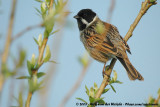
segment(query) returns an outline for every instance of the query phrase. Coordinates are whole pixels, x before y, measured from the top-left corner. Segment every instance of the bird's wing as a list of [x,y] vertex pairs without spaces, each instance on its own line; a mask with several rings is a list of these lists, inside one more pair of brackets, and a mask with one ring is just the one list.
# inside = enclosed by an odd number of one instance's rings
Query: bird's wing
[[118,57],[121,57],[122,59],[123,55],[122,55],[125,51],[126,53],[126,49],[130,54],[130,50],[129,47],[122,37],[120,35],[116,27],[110,24],[104,22],[105,24],[105,26],[107,30],[105,35],[106,37],[104,39],[104,43],[103,41],[102,47],[105,47],[106,48],[110,46],[110,53]]

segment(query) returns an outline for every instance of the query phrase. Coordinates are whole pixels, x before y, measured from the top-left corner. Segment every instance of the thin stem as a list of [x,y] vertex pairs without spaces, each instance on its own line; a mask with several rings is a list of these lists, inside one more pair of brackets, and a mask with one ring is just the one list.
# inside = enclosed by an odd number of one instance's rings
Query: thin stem
[[[105,87],[108,85],[108,80],[109,80],[109,77],[107,77],[111,75],[112,70],[115,64],[117,59],[113,59],[110,64],[109,69],[105,71],[105,73],[106,75],[104,75],[104,78],[95,96],[95,98],[100,98],[101,94],[102,94]],[[106,71],[108,71],[106,72]],[[108,76],[107,75],[108,75]]]
[[84,77],[91,62],[87,62],[89,63],[87,65],[83,67],[82,71],[78,78],[76,82],[72,88],[64,98],[59,106],[60,107],[64,107],[65,105],[72,95],[73,95],[80,85]]
[[134,30],[142,17],[153,4],[152,3],[148,4],[149,1],[147,0],[144,1],[146,2],[142,2],[142,6],[140,11],[138,15],[131,26],[130,27],[125,37],[124,38],[125,41],[129,41],[127,40],[131,37]]
[[[42,46],[40,47],[38,59],[38,64],[40,67],[43,63],[42,60],[44,52],[48,39],[49,38],[44,38],[43,41]],[[26,107],[30,107],[30,104],[31,98],[33,94],[34,93],[30,92],[28,94],[26,105]],[[32,72],[33,74],[32,75],[37,75],[38,69],[37,70],[33,70]],[[34,76],[32,76],[32,77],[33,77]]]
[[28,95],[26,105],[26,107],[30,107],[30,103],[32,96],[32,92],[29,92]]
[[[46,39],[46,36],[43,40],[42,45],[43,46],[39,47],[39,52],[38,61],[39,69],[40,67],[43,63],[43,59],[42,61],[44,52],[47,42],[48,42],[48,36]],[[28,93],[27,102],[26,103],[27,107],[30,107],[30,103],[33,93],[31,92]],[[32,78],[34,74],[35,75],[37,76],[38,69],[31,72],[33,73],[32,76]],[[51,9],[53,5],[53,1],[55,0],[51,0],[50,3],[50,7],[49,8]]]
[[[149,1],[148,0],[144,0],[146,1],[142,3],[142,6],[140,11],[138,15],[132,25],[131,25],[129,30],[124,38],[125,41],[127,42],[130,37],[131,37],[134,30],[137,25],[142,17],[152,5],[157,4],[155,3],[149,3]],[[103,92],[103,91],[108,84],[109,80],[109,77],[105,76],[104,77],[100,87],[97,92],[95,96],[95,98],[99,98]],[[110,64],[109,69],[105,71],[107,75],[109,75],[110,77],[113,68],[116,62],[116,59],[112,59],[111,63]]]
[[50,9],[52,9],[54,1],[55,0],[51,0],[49,5]]
[[3,53],[2,54],[1,58],[2,62],[1,60],[1,66],[0,71],[1,69],[0,73],[1,77],[0,82],[0,93],[3,87],[4,81],[5,83],[5,78],[2,73],[4,70],[6,66],[6,64],[8,57],[11,43],[11,39],[13,28],[14,20],[15,16],[14,18],[15,14],[17,0],[13,0],[12,5],[12,10],[11,8],[12,11],[11,12],[9,25],[8,29],[7,33],[8,31],[7,38],[5,44]]
[[111,3],[108,11],[107,21],[108,23],[111,22],[113,11],[115,7],[115,2],[117,1],[113,0],[110,0]]
[[6,62],[8,58],[9,51],[11,42],[11,38],[13,29],[14,19],[16,6],[17,0],[13,0],[12,7],[12,11],[11,12],[9,25],[8,30],[7,38],[5,44],[4,50],[2,54],[2,64],[6,64]]
[[40,48],[38,60],[38,64],[42,64],[41,63],[43,56],[44,52],[48,39],[49,38],[44,38],[42,44],[41,48]]
[[44,25],[42,24],[36,24],[38,25],[29,26],[14,36],[13,35],[12,41],[16,40],[17,39],[22,36],[22,35],[30,30],[34,29],[35,28],[42,27]]

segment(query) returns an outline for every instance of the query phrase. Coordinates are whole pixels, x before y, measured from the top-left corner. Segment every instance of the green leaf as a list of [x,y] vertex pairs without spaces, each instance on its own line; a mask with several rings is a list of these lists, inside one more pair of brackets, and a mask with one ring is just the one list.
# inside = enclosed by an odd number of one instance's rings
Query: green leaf
[[81,101],[85,103],[87,103],[84,99],[80,98],[76,98],[76,99]]
[[124,84],[122,83],[124,82],[121,82],[118,80],[114,81],[114,83]]
[[94,83],[94,88],[96,92],[98,89],[98,87],[96,83]]
[[98,99],[91,97],[89,97],[90,103],[94,104],[95,103],[104,99],[104,97],[100,98],[96,98]]
[[113,79],[115,82],[117,79],[117,73],[114,69],[113,71],[114,74]]
[[44,38],[48,38],[49,37],[49,33],[45,28],[44,34]]
[[41,3],[44,1],[40,0],[34,0]]
[[31,70],[32,66],[30,62],[30,61],[27,60],[27,64],[28,72],[31,76],[32,75],[32,71]]
[[34,7],[35,9],[38,13],[39,14],[41,15],[42,14],[40,10],[38,8]]
[[38,40],[37,42],[36,38],[33,37],[35,42],[36,42],[37,45],[39,45]]
[[112,80],[109,81],[109,85],[110,84],[114,83],[113,77]]
[[47,73],[42,72],[38,72],[37,75],[38,79],[39,78],[45,75]]
[[56,63],[56,64],[58,63],[52,60],[51,60],[47,62]]
[[52,32],[54,25],[54,18],[49,18],[45,23],[45,25],[46,29],[49,34]]
[[89,99],[90,103],[94,103],[95,102],[95,98],[94,98],[90,96],[89,95]]
[[56,30],[49,35],[52,35],[60,31],[60,29],[59,29],[57,30]]
[[100,104],[105,104],[105,101],[102,99],[97,102]]
[[35,54],[32,54],[31,60],[30,63],[32,67],[33,69],[36,64],[36,61]]
[[89,90],[87,86],[85,85],[86,92],[89,97]]
[[150,3],[154,3],[158,0],[150,0]]
[[20,77],[15,78],[17,79],[30,79],[32,77],[26,76],[22,76]]
[[19,68],[23,66],[26,56],[26,51],[22,50],[20,50],[19,55],[19,60],[17,64],[16,63],[16,68]]
[[89,92],[89,96],[94,97],[95,93],[94,94],[94,89],[95,88],[91,87]]
[[103,94],[109,91],[109,88],[105,89],[104,88]]
[[110,84],[111,87],[114,92],[116,93],[116,91],[114,87]]
[[149,98],[149,103],[148,101],[149,104],[153,104],[155,100],[151,95]]
[[47,10],[46,5],[46,4],[47,3],[43,2],[41,4],[41,11],[44,15],[45,14]]
[[49,46],[47,44],[46,49],[46,51],[44,59],[44,62],[48,62],[50,60],[51,56],[51,54]]
[[46,2],[50,3],[51,0],[46,0]]
[[94,100],[96,101],[94,103],[101,101],[105,98],[103,97],[102,98],[98,98]]
[[40,48],[42,45],[42,34],[39,34],[38,40],[38,44]]

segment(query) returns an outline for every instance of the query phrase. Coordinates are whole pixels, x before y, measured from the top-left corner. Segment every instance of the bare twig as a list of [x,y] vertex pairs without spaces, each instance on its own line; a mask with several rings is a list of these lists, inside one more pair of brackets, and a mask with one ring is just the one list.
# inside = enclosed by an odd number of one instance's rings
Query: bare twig
[[28,27],[24,29],[20,32],[14,36],[13,35],[12,41],[13,41],[22,36],[22,35],[30,30],[34,29],[35,28],[42,27],[44,25],[42,24],[38,24],[36,25],[28,26]]
[[[124,38],[126,42],[127,42],[130,37],[131,37],[134,30],[137,25],[142,17],[152,5],[157,4],[155,3],[150,3],[149,0],[144,0],[146,1],[142,3],[142,6],[140,11],[138,15],[132,25],[131,25],[129,30]],[[109,79],[107,76],[104,76],[103,80],[100,87],[97,92],[95,98],[99,98],[103,92],[104,88],[108,85]],[[116,62],[116,59],[112,59],[109,69],[105,71],[106,74],[110,76],[111,73],[114,66]]]
[[129,41],[127,40],[131,37],[134,30],[137,25],[142,17],[152,5],[155,5],[151,3],[149,3],[149,0],[145,0],[145,2],[142,2],[141,10],[140,11],[137,17],[133,23],[130,27],[130,28],[127,33],[125,37],[124,38],[125,41]]
[[84,77],[91,62],[89,61],[87,65],[83,67],[82,71],[78,78],[76,82],[69,92],[68,93],[64,98],[59,106],[60,107],[64,107],[65,105],[72,95],[73,95],[80,85]]
[[30,103],[32,96],[32,92],[28,92],[27,102],[26,103],[26,107],[30,107]]
[[14,19],[16,7],[17,0],[13,0],[12,5],[12,10],[11,8],[12,11],[11,12],[9,25],[8,29],[7,33],[8,31],[7,38],[5,44],[3,53],[2,54],[1,61],[2,59],[1,64],[1,68],[0,71],[1,69],[0,76],[1,74],[0,85],[0,92],[1,92],[5,79],[3,75],[2,74],[2,73],[6,66],[5,66],[7,61],[10,48],[11,42],[11,38],[13,29]]
[[99,98],[103,92],[104,88],[108,85],[109,79],[109,77],[107,75],[111,75],[112,70],[115,64],[117,59],[113,59],[110,64],[109,69],[108,69],[106,73],[105,71],[106,75],[105,74],[103,80],[100,87],[97,92],[95,96],[95,98]]
[[5,44],[4,50],[2,54],[2,64],[5,64],[8,58],[9,51],[11,42],[11,38],[13,29],[14,19],[15,14],[16,4],[17,0],[13,0],[12,9],[10,17],[10,20],[8,30],[7,38]]
[[111,22],[112,16],[115,6],[116,1],[114,0],[110,0],[111,3],[108,11],[107,21],[108,23]]
[[54,1],[55,0],[51,0],[49,5],[50,9],[52,9]]

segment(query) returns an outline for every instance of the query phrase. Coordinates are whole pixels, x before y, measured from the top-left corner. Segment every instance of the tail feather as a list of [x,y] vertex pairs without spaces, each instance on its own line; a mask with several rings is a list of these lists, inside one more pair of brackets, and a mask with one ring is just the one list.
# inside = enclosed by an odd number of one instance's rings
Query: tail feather
[[141,75],[134,67],[130,62],[128,58],[125,58],[125,59],[117,57],[118,59],[124,67],[126,69],[129,79],[132,80],[138,79],[139,80],[144,80],[144,79]]

